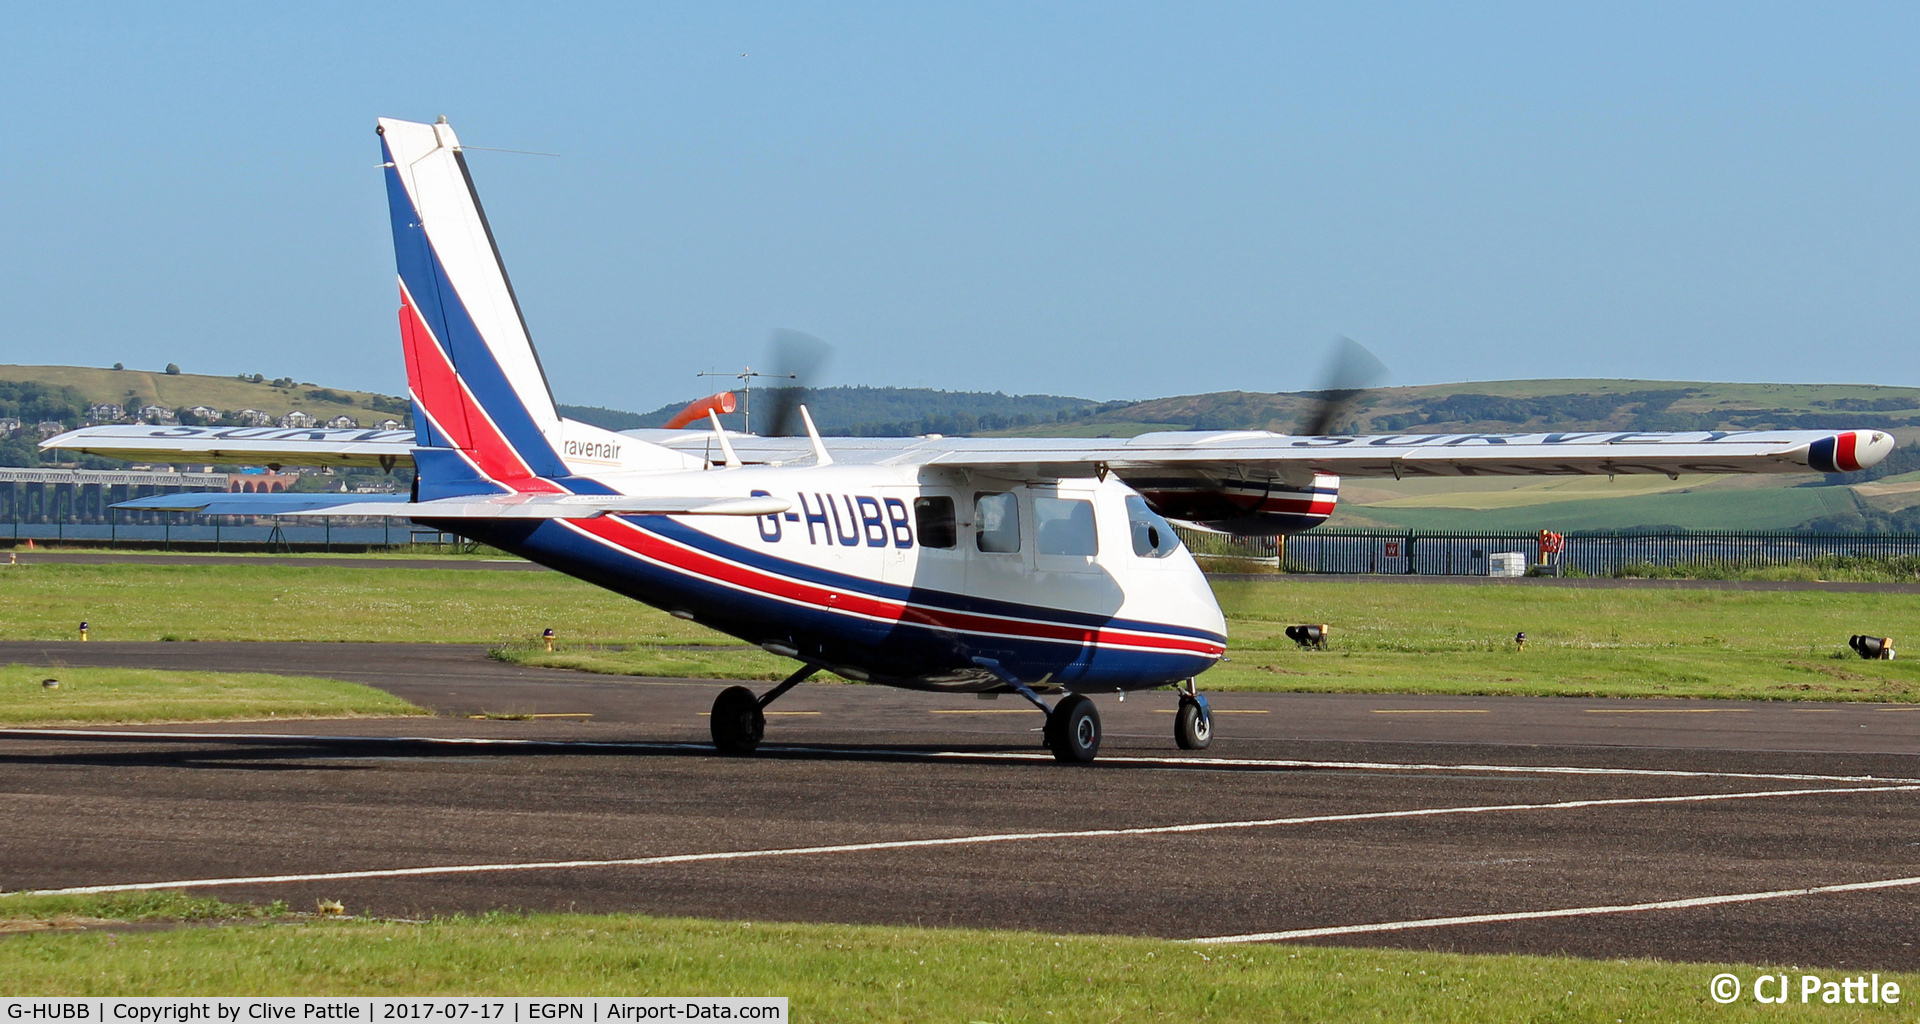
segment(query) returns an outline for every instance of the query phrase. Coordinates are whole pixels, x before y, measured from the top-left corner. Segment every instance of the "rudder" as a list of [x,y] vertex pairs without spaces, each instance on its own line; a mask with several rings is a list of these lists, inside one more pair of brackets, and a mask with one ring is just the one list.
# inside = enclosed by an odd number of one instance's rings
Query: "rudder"
[[564,476],[568,470],[555,449],[561,430],[558,412],[454,133],[447,123],[427,124],[382,118],[379,123],[401,295],[400,324],[415,418],[417,443],[422,447],[460,449],[483,474],[498,480]]

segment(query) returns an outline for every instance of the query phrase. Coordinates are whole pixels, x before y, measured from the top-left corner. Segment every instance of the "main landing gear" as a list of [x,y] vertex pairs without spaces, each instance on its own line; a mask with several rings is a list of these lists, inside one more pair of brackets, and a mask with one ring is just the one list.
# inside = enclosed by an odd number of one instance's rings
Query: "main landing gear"
[[1042,734],[1045,744],[1058,762],[1070,764],[1090,764],[1097,756],[1103,729],[1097,708],[1091,700],[1083,695],[1069,693],[1050,708],[1030,686],[1016,677],[995,659],[976,657],[974,663],[990,672],[1018,694],[1047,715]]
[[803,666],[763,696],[757,696],[745,686],[733,686],[722,691],[715,699],[710,717],[710,732],[717,751],[727,755],[745,755],[755,750],[764,736],[765,726],[764,708],[789,690],[817,672],[818,666]]
[[1089,698],[1079,694],[1069,694],[1061,699],[1048,713],[1043,733],[1045,744],[1059,763],[1091,763],[1097,755],[1101,737],[1101,724],[1097,708]]
[[1200,750],[1209,746],[1212,734],[1210,709],[1206,698],[1197,692],[1197,682],[1189,678],[1180,692],[1179,704],[1175,720],[1175,737],[1177,745],[1183,750]]

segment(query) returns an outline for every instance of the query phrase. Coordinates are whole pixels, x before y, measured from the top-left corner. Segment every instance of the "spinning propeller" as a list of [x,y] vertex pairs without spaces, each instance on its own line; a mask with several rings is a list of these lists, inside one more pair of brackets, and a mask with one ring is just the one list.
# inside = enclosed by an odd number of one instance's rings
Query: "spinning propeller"
[[1388,375],[1385,366],[1367,349],[1349,338],[1343,336],[1336,339],[1323,377],[1324,385],[1315,395],[1316,401],[1302,421],[1299,433],[1304,436],[1327,436],[1339,428],[1365,391],[1381,382]]
[[761,436],[776,437],[796,436],[803,433],[798,407],[807,399],[810,386],[831,354],[831,346],[817,337],[794,330],[778,329],[772,332],[769,344],[774,376],[791,379],[794,383],[769,390],[766,427]]

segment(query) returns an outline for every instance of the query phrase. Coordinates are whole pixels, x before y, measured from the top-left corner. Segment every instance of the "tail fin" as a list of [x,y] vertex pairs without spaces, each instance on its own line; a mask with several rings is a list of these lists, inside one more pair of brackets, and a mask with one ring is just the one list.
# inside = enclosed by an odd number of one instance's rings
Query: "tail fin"
[[560,417],[453,131],[447,123],[423,124],[382,118],[379,122],[401,294],[400,322],[419,447],[458,449],[484,475],[499,481],[567,475],[568,469],[557,451],[562,431]]

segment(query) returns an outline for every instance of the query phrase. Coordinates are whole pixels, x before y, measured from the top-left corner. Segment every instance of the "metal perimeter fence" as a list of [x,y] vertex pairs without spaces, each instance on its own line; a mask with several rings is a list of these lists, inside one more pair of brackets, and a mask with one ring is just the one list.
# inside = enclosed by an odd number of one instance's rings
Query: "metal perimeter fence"
[[439,550],[472,546],[461,538],[386,518],[352,517],[323,517],[282,524],[266,519],[174,513],[135,512],[123,516],[110,510],[103,521],[79,522],[52,516],[50,521],[0,523],[0,546],[22,546],[30,542],[70,546],[195,551],[359,551],[417,549],[424,546]]
[[[1538,533],[1436,533],[1413,531],[1314,531],[1275,538],[1240,537],[1176,528],[1204,567],[1219,569],[1251,564],[1286,573],[1457,575],[1488,575],[1489,555],[1510,552],[1524,553],[1528,565],[1540,562]],[[1643,533],[1571,533],[1564,535],[1562,551],[1546,557],[1563,572],[1605,577],[1633,565],[1670,566],[1680,564],[1763,566],[1798,562],[1826,556],[1883,558],[1920,555],[1920,535],[1795,533],[1760,531],[1671,531]]]

